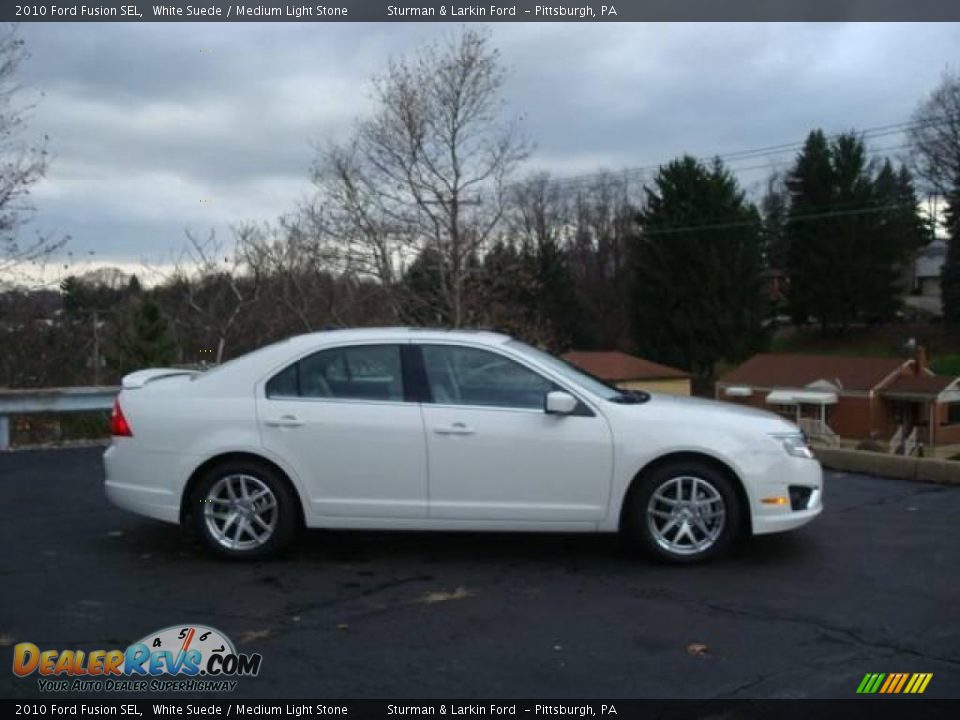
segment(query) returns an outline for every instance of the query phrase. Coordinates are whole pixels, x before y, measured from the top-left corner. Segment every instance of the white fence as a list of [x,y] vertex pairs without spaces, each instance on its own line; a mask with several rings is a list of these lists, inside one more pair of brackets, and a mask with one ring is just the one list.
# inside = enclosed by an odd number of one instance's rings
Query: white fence
[[103,387],[84,387],[6,390],[0,389],[0,451],[10,449],[10,415],[46,413],[68,413],[110,410],[120,387]]

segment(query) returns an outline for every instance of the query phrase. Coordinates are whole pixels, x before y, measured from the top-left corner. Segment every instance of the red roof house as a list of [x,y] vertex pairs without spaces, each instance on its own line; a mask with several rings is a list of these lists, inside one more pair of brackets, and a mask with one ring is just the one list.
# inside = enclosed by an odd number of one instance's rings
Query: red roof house
[[829,437],[834,433],[840,437],[860,439],[871,438],[891,439],[893,447],[913,437],[913,442],[930,445],[960,443],[960,378],[935,375],[928,367],[924,348],[918,348],[912,358],[855,357],[787,354],[758,354],[723,376],[716,384],[716,398],[775,410],[797,421],[809,435]]

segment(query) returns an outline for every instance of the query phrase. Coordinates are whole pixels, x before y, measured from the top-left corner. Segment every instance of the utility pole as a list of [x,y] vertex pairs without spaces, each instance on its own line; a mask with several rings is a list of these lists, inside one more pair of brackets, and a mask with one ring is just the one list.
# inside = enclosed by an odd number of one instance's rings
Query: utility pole
[[100,352],[99,329],[99,316],[97,310],[93,310],[92,315],[93,347],[93,382],[94,386],[100,386]]

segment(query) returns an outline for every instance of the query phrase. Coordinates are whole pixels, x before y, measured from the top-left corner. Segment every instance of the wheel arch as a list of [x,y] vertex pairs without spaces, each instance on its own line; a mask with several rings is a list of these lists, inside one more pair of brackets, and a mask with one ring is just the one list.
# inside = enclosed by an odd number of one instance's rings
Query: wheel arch
[[624,529],[626,521],[626,514],[630,505],[631,496],[641,485],[645,477],[658,468],[674,462],[695,461],[708,465],[725,476],[730,480],[735,492],[742,511],[740,521],[740,532],[747,534],[752,533],[752,523],[749,498],[744,484],[739,475],[730,464],[712,455],[698,451],[674,451],[658,457],[650,461],[636,472],[630,482],[622,499],[618,522],[618,529]]
[[286,470],[275,462],[264,456],[254,452],[246,451],[228,451],[211,456],[194,469],[184,486],[181,497],[180,508],[180,520],[181,526],[185,524],[190,513],[190,497],[203,475],[212,468],[223,463],[233,461],[243,461],[252,462],[266,466],[275,472],[288,486],[298,500],[296,504],[297,510],[297,520],[301,528],[305,526],[304,498]]

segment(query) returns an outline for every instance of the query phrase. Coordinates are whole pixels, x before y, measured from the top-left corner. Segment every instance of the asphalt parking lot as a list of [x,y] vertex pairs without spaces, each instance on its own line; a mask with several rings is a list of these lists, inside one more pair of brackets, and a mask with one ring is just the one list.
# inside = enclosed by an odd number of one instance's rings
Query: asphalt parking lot
[[102,492],[101,448],[0,453],[0,520],[4,541],[0,564],[0,697],[38,696],[36,679],[18,680],[10,673],[13,643],[29,641],[46,648],[121,648],[157,629],[180,623],[205,623],[226,632],[243,651],[263,653],[261,676],[241,681],[235,696],[336,698],[491,697],[594,698],[677,697],[715,698],[850,698],[866,672],[933,672],[926,697],[960,697],[960,489],[851,475],[829,474],[824,516],[799,532],[743,542],[731,556],[706,566],[679,568],[651,565],[610,536],[308,532],[287,560],[263,564],[229,564],[206,558],[181,531],[109,507]]

